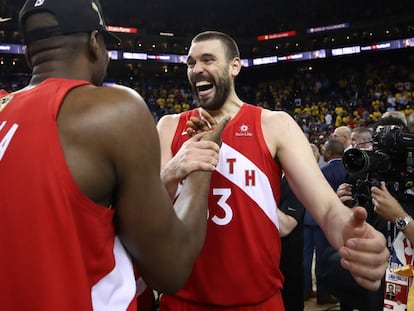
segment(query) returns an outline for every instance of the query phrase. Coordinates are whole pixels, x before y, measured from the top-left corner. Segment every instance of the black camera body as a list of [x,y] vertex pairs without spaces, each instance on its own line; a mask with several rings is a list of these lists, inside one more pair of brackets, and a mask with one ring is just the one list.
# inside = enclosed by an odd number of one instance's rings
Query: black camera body
[[395,194],[403,193],[406,189],[411,188],[414,184],[414,133],[405,132],[398,126],[379,126],[373,136],[373,146],[372,150],[350,149],[343,154],[343,163],[353,182],[353,201],[361,203],[361,199],[367,200],[371,200],[370,190],[372,186],[380,186],[380,181],[385,181],[389,190]]

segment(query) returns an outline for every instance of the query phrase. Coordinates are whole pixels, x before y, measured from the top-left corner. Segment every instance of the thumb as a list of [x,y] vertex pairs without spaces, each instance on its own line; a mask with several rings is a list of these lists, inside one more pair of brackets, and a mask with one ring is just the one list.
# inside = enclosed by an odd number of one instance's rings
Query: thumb
[[343,236],[344,242],[345,244],[347,240],[351,238],[362,237],[366,233],[367,227],[366,221],[367,217],[367,211],[362,207],[355,207],[353,211],[353,213],[351,217],[344,227],[343,232]]
[[216,142],[220,147],[222,142],[221,137],[222,133],[227,124],[230,120],[232,118],[228,117],[225,117],[216,125],[214,129],[208,132],[203,136],[203,140],[208,140]]
[[361,207],[356,207],[353,212],[352,221],[356,227],[360,227],[363,226],[367,218],[367,212],[365,208]]

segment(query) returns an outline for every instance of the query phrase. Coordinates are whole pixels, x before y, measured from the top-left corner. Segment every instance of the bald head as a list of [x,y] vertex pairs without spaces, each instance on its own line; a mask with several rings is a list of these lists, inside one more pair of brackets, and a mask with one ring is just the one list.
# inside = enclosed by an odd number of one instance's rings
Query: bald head
[[388,118],[400,119],[402,124],[405,126],[407,126],[407,121],[406,117],[404,113],[400,111],[386,111],[381,117],[381,119]]
[[349,127],[345,126],[338,126],[334,131],[332,135],[332,139],[338,141],[342,144],[344,149],[346,149],[350,147],[351,145],[351,130]]

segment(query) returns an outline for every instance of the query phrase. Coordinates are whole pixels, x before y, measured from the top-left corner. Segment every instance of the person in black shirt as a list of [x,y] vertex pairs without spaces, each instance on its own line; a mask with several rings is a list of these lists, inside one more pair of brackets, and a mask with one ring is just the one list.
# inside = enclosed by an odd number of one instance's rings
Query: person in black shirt
[[[278,214],[280,220],[282,248],[280,263],[280,268],[285,278],[282,293],[285,309],[287,311],[303,311],[304,307],[304,296],[303,298],[304,288],[303,250],[304,244],[304,220],[305,208],[292,191],[285,177],[281,180],[281,195],[279,209],[282,213]],[[310,144],[317,163],[319,160],[320,154],[317,145]]]

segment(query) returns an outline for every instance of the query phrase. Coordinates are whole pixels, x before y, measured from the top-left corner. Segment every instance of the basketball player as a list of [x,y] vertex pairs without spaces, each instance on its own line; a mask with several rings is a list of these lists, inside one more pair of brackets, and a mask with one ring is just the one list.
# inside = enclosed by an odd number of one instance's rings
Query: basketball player
[[[189,183],[184,173],[187,164],[182,160],[184,152],[182,146],[188,138],[186,134],[188,126],[207,128],[226,117],[232,117],[223,133],[219,162],[210,183],[208,224],[206,241],[189,279],[183,289],[174,295],[162,295],[160,310],[272,310],[284,310],[280,290],[283,285],[283,277],[279,269],[280,247],[279,223],[276,215],[280,194],[280,178],[283,170],[292,189],[325,232],[331,244],[338,249],[342,257],[342,265],[351,271],[358,283],[370,289],[378,288],[385,269],[388,256],[384,237],[365,222],[366,214],[364,208],[357,208],[353,213],[343,205],[321,173],[305,135],[291,117],[284,112],[268,111],[243,102],[235,92],[234,81],[242,67],[237,44],[225,33],[211,31],[198,34],[192,41],[187,60],[188,78],[199,103],[212,117],[195,110],[177,115],[169,115],[162,118],[158,124],[161,142],[162,176],[168,182],[170,195],[180,198],[180,185]],[[207,118],[207,122],[202,122],[202,118]]]

